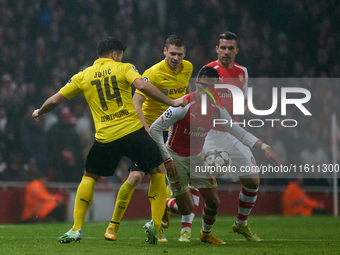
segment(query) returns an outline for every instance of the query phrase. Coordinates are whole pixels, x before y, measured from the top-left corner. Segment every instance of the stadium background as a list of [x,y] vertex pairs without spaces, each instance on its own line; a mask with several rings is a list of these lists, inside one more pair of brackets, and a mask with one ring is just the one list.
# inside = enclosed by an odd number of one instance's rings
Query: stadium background
[[[216,59],[215,47],[218,35],[224,31],[229,30],[238,34],[240,51],[236,58],[236,62],[247,67],[250,78],[287,78],[340,78],[340,53],[335,49],[340,42],[340,2],[333,0],[315,0],[241,1],[198,0],[170,1],[163,0],[77,1],[50,0],[18,1],[0,0],[0,168],[1,196],[8,200],[0,210],[2,223],[18,222],[21,207],[10,202],[22,199],[22,189],[30,178],[31,172],[38,171],[49,177],[52,192],[65,192],[65,199],[73,200],[74,189],[82,176],[84,157],[93,142],[93,126],[90,112],[83,97],[79,96],[64,105],[71,109],[60,107],[37,123],[31,121],[31,113],[49,96],[56,92],[77,72],[92,64],[96,58],[96,45],[100,38],[108,35],[117,37],[128,45],[123,61],[135,64],[140,73],[163,58],[164,41],[172,33],[183,35],[187,43],[187,59],[194,64],[194,76],[203,65]],[[328,82],[317,82],[309,86],[313,98],[311,106],[313,116],[293,129],[260,129],[252,130],[260,139],[273,145],[283,163],[299,164],[318,159],[320,163],[331,162],[330,124],[332,111],[336,112],[340,121],[340,87],[332,85]],[[262,179],[259,198],[253,213],[280,214],[280,193],[289,180],[281,178],[277,179]],[[96,201],[112,199],[120,183],[127,175],[123,169],[113,177],[100,180]],[[331,211],[331,179],[306,179],[306,191],[315,192],[314,196],[326,199],[326,207]],[[222,200],[235,205],[235,208],[224,208],[221,213],[235,213],[238,185],[220,179],[221,192]],[[134,215],[133,201],[146,199],[147,178],[128,209],[127,217],[142,217],[148,215],[147,208],[144,214]],[[263,98],[270,98],[268,86],[258,86],[256,96]],[[258,152],[255,156],[258,164],[267,162]],[[108,204],[107,213],[111,215],[113,202]],[[95,211],[90,218],[103,219]],[[69,151],[74,160],[70,163],[67,159]]]

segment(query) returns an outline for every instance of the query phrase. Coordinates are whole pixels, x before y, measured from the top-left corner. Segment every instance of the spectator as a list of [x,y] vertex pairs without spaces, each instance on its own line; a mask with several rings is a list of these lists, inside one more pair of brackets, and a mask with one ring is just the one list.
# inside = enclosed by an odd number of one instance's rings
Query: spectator
[[304,179],[300,178],[294,181],[290,181],[286,189],[283,194],[283,216],[292,216],[296,215],[305,216],[310,216],[313,214],[318,214],[322,213],[323,214],[327,213],[324,207],[324,202],[318,201],[313,199],[306,195],[305,191],[302,188],[303,180]]
[[62,182],[75,182],[80,180],[83,173],[83,167],[82,152],[79,135],[77,134],[74,123],[75,118],[68,107],[63,107],[60,116],[60,122],[54,125],[50,130],[47,136],[47,141],[51,162],[55,172],[55,181]]
[[25,223],[39,222],[43,221],[45,222],[52,221],[56,221],[60,222],[65,221],[66,206],[63,204],[61,195],[53,195],[49,193],[45,186],[47,183],[47,177],[36,173],[36,177],[26,186],[24,198],[24,208],[22,213],[21,220]]

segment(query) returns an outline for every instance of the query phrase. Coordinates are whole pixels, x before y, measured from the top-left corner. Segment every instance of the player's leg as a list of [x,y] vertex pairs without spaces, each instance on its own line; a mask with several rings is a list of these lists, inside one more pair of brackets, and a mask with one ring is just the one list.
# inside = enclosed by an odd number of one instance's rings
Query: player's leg
[[[166,209],[165,209],[162,219],[162,228],[169,228],[170,224],[170,218],[171,212]],[[167,185],[166,190],[166,198],[168,199],[172,198],[170,187],[171,186]]]
[[193,198],[190,191],[189,190],[187,191],[178,195],[175,195],[175,198],[171,198],[166,200],[166,209],[173,213],[179,214],[182,215],[187,215],[191,213],[195,206],[194,203]]
[[241,225],[247,224],[247,220],[250,213],[255,204],[257,198],[257,194],[260,182],[260,180],[257,173],[249,176],[240,177],[240,180],[243,186],[241,192],[240,190],[239,198],[239,202],[238,213],[236,221],[236,225],[239,226],[243,226]]
[[240,190],[239,198],[238,211],[237,218],[233,226],[233,230],[238,233],[244,235],[248,241],[256,241],[256,242],[261,240],[249,227],[247,221],[250,213],[255,204],[257,197],[258,188],[260,183],[260,180],[257,173],[256,174],[245,176],[239,177],[241,182],[243,186],[241,192]]
[[148,196],[151,206],[152,220],[154,221],[156,230],[159,230],[161,226],[161,221],[164,211],[166,200],[167,195],[166,194],[166,186],[165,169],[164,164],[161,164],[161,165],[157,167],[151,171],[149,173],[151,178],[149,187]]
[[82,229],[83,224],[86,214],[92,203],[93,197],[94,186],[96,182],[99,178],[99,176],[109,176],[113,175],[115,169],[121,157],[121,151],[120,144],[115,141],[107,144],[100,143],[96,141],[91,148],[87,156],[84,175],[82,180],[78,187],[77,194],[76,194],[74,210],[74,223],[73,227],[69,231],[59,238],[59,242],[64,243],[68,243],[72,241],[80,241],[82,234]]
[[239,194],[238,212],[236,221],[234,222],[233,227],[234,232],[241,234],[249,241],[259,241],[261,240],[249,227],[247,220],[250,213],[255,204],[257,197],[257,193],[259,186],[260,182],[258,174],[258,168],[254,157],[250,149],[237,140],[237,139],[229,134],[228,143],[229,147],[225,149],[230,154],[231,158],[232,165],[236,167],[237,170],[240,170],[241,166],[246,167],[252,171],[243,173],[239,171],[237,175],[233,176],[239,178],[243,186]]
[[131,200],[134,191],[136,187],[142,180],[145,175],[145,173],[141,171],[130,171],[129,175],[126,181],[122,185],[119,190],[117,196],[114,211],[111,220],[104,236],[106,240],[115,241],[117,238],[117,232],[119,228],[121,219],[122,219],[129,204]]
[[177,154],[171,150],[168,150],[173,160],[176,164],[177,168],[177,176],[173,178],[168,177],[169,187],[170,187],[173,198],[168,198],[166,204],[166,209],[174,213],[183,215],[187,215],[191,213],[194,208],[194,202],[188,186],[189,179],[190,173],[190,157],[181,156]]
[[[163,163],[154,169],[149,173],[151,178],[149,187],[148,196],[151,207],[151,216],[152,220],[144,225],[145,232],[147,233],[148,237],[147,241],[151,244],[157,244],[160,235],[162,218],[164,213],[166,200],[166,187],[165,168]],[[166,239],[160,241],[167,241]]]
[[[221,149],[226,151],[230,154],[232,166],[235,166],[239,174],[234,175],[229,173],[229,177],[235,179],[241,179],[243,175],[246,179],[247,177],[244,175],[248,175],[251,173],[242,173],[239,171],[241,166],[245,167],[249,167],[255,175],[258,170],[256,166],[255,158],[248,147],[244,145],[228,132],[222,132],[214,130],[210,130],[206,138],[204,146],[204,150],[208,151],[212,149]],[[244,235],[248,241],[260,241],[260,239],[254,232],[250,230],[248,224],[244,224],[244,226],[237,226],[235,221],[233,226],[233,230],[238,233]],[[257,187],[249,191],[254,194],[256,189],[258,189],[258,185],[253,184],[259,184],[258,178],[251,178],[250,183],[251,187]],[[249,201],[253,201],[251,207],[253,207],[256,200],[256,195]],[[239,217],[241,221],[245,218]],[[241,209],[241,210],[244,214],[246,212]],[[243,187],[244,191],[248,189]],[[240,197],[242,193],[242,189],[240,195]],[[239,209],[240,207],[240,201],[239,203]],[[242,214],[241,212],[238,216]]]
[[68,243],[72,241],[80,241],[82,238],[82,228],[87,212],[91,205],[93,200],[93,196],[94,186],[99,177],[98,175],[91,174],[85,171],[85,172],[81,182],[80,183],[77,190],[74,206],[74,224],[72,228],[67,232],[63,236],[59,237],[59,243]]
[[200,238],[202,242],[206,242],[212,244],[226,244],[222,240],[218,238],[211,233],[212,226],[213,226],[216,220],[217,212],[220,204],[220,200],[219,200],[217,187],[213,187],[215,188],[200,188],[199,190],[203,197],[205,202],[203,209],[203,213],[202,228],[200,234]]
[[189,188],[192,195],[195,207],[191,213],[187,215],[183,215],[182,218],[182,227],[180,236],[179,241],[188,242],[190,241],[191,231],[191,226],[196,213],[199,205],[199,200],[200,194],[198,189],[191,185],[189,185]]
[[157,145],[147,132],[143,128],[135,132],[136,136],[129,142],[131,145],[131,149],[127,156],[132,159],[141,170],[146,174],[150,174],[151,179],[150,182],[148,195],[151,207],[152,220],[145,225],[144,228],[148,236],[148,240],[150,244],[156,244],[161,226],[161,222],[164,211],[166,199],[166,186],[165,169],[162,157]]

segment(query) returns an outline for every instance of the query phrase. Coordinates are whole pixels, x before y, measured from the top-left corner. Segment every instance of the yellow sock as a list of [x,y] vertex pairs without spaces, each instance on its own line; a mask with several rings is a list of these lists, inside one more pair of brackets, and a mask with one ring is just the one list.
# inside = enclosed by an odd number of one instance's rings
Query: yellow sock
[[92,203],[93,197],[94,186],[96,182],[93,178],[87,176],[83,176],[82,180],[79,185],[77,190],[74,207],[74,224],[72,228],[74,232],[75,231],[81,228],[82,228],[84,220],[85,220],[86,214]]
[[166,187],[165,174],[157,173],[151,175],[151,179],[149,187],[148,197],[151,205],[151,209],[152,219],[154,221],[156,230],[159,230],[161,226],[161,221],[164,213],[166,201]]
[[171,191],[169,185],[166,187],[166,198],[172,198]]
[[117,195],[116,203],[111,221],[109,225],[118,224],[119,224],[121,220],[132,197],[134,190],[137,187],[131,185],[126,181],[125,181],[122,186],[121,186]]

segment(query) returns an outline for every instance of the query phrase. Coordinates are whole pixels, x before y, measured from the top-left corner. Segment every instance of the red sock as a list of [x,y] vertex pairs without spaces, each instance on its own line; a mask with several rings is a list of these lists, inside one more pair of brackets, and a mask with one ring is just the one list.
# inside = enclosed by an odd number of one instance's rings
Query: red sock
[[247,223],[248,216],[254,206],[257,196],[258,188],[256,189],[251,189],[244,187],[243,186],[241,192],[240,190],[239,199],[238,212],[237,217],[236,224],[240,227],[246,223]]
[[218,207],[217,209],[213,209],[206,206],[204,203],[203,212],[202,228],[204,232],[211,232],[211,229],[216,220],[216,218]]
[[192,214],[184,215],[182,217],[182,228],[191,228],[192,223],[198,208],[200,195],[199,190],[192,186],[189,186],[190,190],[190,191],[192,194],[195,206],[194,210],[190,213]]
[[176,199],[174,198],[168,198],[166,201],[166,209],[171,212],[178,214],[181,214],[178,209],[177,202],[176,204]]

